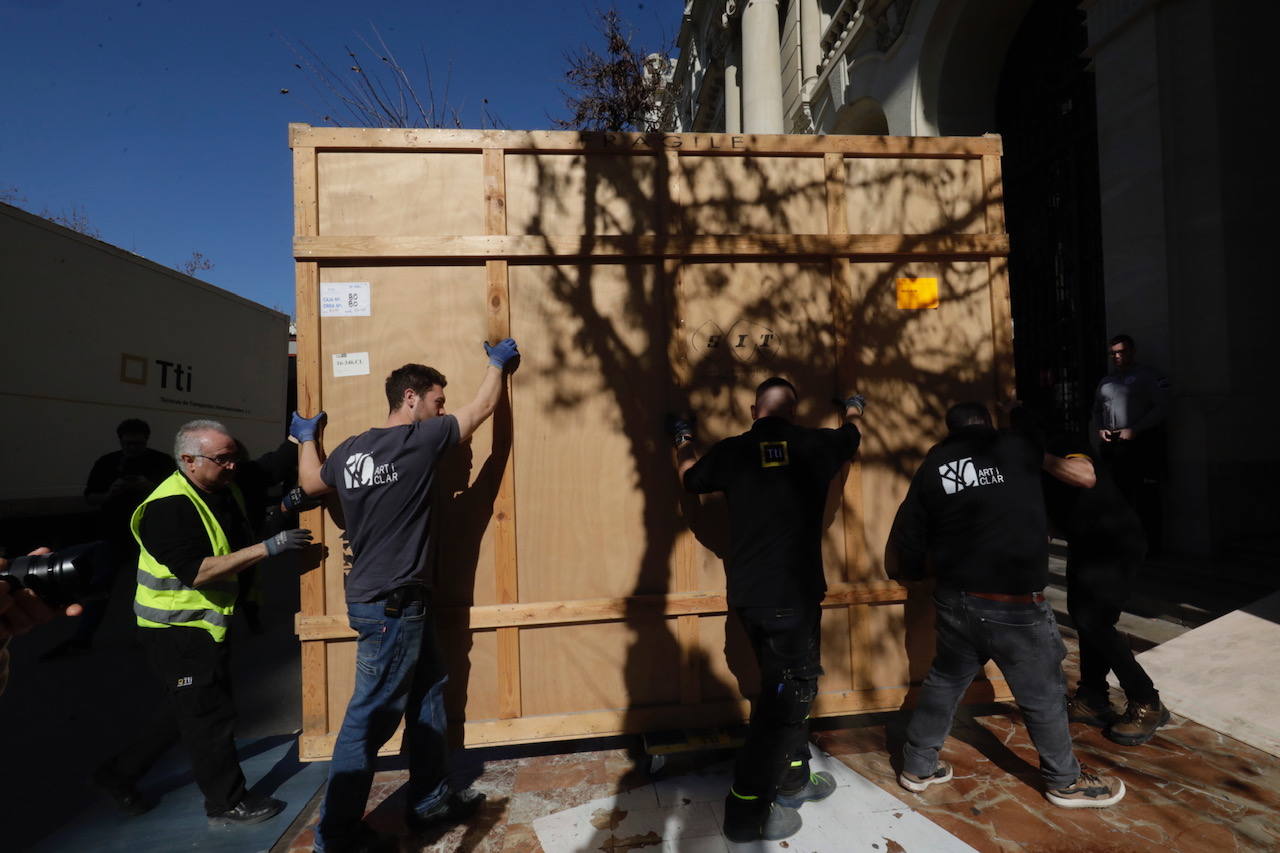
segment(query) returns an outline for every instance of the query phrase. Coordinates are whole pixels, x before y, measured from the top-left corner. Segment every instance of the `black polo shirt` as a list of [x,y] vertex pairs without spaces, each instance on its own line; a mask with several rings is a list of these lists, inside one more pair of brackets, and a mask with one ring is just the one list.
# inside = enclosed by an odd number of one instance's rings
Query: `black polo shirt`
[[[193,587],[200,565],[205,558],[213,556],[213,550],[203,523],[193,503],[185,495],[175,495],[148,503],[138,528],[142,543],[149,554],[166,567],[187,586]],[[217,520],[227,538],[232,552],[255,544],[253,532],[229,487],[213,492],[203,492],[193,485]]]
[[815,429],[798,426],[776,416],[758,419],[748,432],[718,442],[683,476],[684,487],[692,493],[725,492],[730,520],[730,546],[726,567],[729,605],[734,607],[807,604],[820,600],[826,590],[821,551],[824,512],[831,478],[853,457],[860,443],[860,432],[851,424],[835,429]]
[[1048,580],[1047,520],[1041,482],[1043,447],[1025,435],[976,426],[958,429],[930,450],[914,477],[895,519],[890,540],[903,566],[902,578],[923,577],[926,562],[933,566],[939,585],[963,591],[1020,594],[1043,590]]

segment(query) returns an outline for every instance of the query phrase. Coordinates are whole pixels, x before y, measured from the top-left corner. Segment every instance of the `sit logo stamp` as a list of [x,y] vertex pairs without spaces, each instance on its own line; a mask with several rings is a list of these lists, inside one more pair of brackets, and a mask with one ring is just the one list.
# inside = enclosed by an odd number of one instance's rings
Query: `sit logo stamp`
[[789,465],[788,443],[784,441],[776,442],[760,442],[761,464],[763,468],[783,467]]
[[950,495],[955,494],[967,488],[1004,483],[1004,479],[998,468],[994,466],[979,469],[970,456],[940,465],[938,469],[945,494]]
[[194,682],[193,676],[182,676],[177,679],[176,688],[191,687]]
[[398,475],[393,463],[377,464],[370,454],[357,452],[349,455],[343,465],[344,480],[347,488],[352,490],[371,485],[383,485],[396,482]]
[[727,331],[713,321],[709,320],[698,326],[690,338],[690,348],[696,359],[708,356],[732,359],[738,363],[749,364],[769,360],[780,356],[783,342],[776,331],[760,324],[745,320],[735,321]]

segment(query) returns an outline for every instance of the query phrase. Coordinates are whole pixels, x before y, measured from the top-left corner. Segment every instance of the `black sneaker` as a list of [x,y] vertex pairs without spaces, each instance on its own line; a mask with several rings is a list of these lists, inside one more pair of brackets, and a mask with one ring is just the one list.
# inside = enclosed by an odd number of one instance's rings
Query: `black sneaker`
[[411,833],[418,834],[464,821],[474,815],[486,799],[485,794],[472,788],[452,791],[444,800],[423,814],[409,813],[405,818],[406,825]]
[[1126,792],[1124,781],[1081,768],[1081,775],[1068,787],[1046,790],[1046,798],[1055,805],[1065,808],[1103,808],[1113,805],[1123,798]]
[[763,816],[756,810],[735,815],[727,807],[724,825],[724,835],[730,841],[736,843],[747,843],[755,841],[778,841],[790,837],[799,831],[803,823],[801,816],[796,809],[781,805],[775,802]]
[[275,798],[263,796],[252,796],[244,799],[233,808],[208,816],[209,825],[250,825],[264,822],[278,815],[285,807],[285,803]]
[[951,765],[945,761],[939,761],[937,766],[931,774],[920,776],[904,771],[900,773],[898,778],[901,785],[908,790],[917,793],[923,792],[931,785],[944,783],[949,781],[954,777]]
[[784,792],[779,790],[775,802],[783,806],[797,809],[806,802],[822,800],[833,794],[837,786],[834,778],[829,772],[821,771],[811,774],[803,787],[793,792]]
[[96,769],[91,773],[90,780],[95,787],[110,800],[122,812],[131,816],[138,816],[145,813],[155,806],[155,801],[146,798],[132,785],[121,780],[105,765]]

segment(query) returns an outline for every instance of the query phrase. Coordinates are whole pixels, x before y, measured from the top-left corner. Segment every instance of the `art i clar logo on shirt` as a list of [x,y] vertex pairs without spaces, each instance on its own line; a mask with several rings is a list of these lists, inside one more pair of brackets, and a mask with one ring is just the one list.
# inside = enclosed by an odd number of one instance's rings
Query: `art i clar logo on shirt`
[[938,469],[945,494],[950,495],[955,494],[967,488],[1003,483],[1004,479],[998,468],[994,466],[978,468],[971,457],[967,457],[940,465]]
[[348,456],[344,464],[344,478],[346,487],[352,490],[371,485],[384,485],[396,482],[398,475],[394,463],[386,463],[379,465],[370,454],[357,452]]

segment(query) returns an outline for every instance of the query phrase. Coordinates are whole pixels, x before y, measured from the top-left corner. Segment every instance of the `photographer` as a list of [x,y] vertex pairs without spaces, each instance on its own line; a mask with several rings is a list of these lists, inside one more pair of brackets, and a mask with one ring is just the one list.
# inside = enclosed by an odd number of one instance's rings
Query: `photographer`
[[[61,612],[42,601],[31,589],[13,589],[8,581],[0,579],[0,695],[5,691],[9,672],[9,662],[8,643],[11,637],[26,633],[36,626],[48,622]],[[75,617],[83,611],[80,604],[70,604],[60,611]],[[9,566],[9,560],[0,558],[0,575],[5,575]],[[28,556],[36,556],[50,553],[49,548],[38,548]]]

